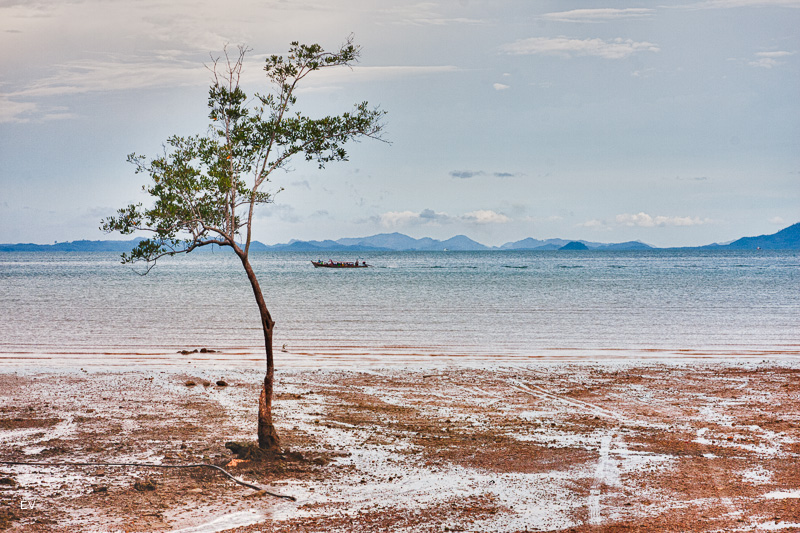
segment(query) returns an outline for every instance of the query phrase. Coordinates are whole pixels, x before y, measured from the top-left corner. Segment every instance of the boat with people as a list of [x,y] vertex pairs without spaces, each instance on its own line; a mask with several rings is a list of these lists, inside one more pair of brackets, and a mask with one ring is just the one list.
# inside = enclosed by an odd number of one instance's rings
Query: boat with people
[[323,267],[326,268],[365,268],[370,266],[366,262],[357,260],[354,262],[346,262],[329,260],[326,262],[320,259],[316,261],[311,261],[314,267],[317,268]]

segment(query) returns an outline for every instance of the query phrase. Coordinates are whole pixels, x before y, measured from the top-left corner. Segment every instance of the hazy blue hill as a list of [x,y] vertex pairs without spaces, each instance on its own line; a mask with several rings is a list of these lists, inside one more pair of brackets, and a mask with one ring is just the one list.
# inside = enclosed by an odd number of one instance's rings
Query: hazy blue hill
[[321,251],[326,251],[327,249],[313,244],[309,242],[303,241],[295,241],[290,243],[281,245],[277,245],[270,247],[269,251],[312,251],[316,252]]
[[[293,239],[289,241],[288,245],[293,245],[296,243],[305,243],[321,248],[331,248],[336,247],[341,245],[335,241],[331,240],[318,241],[314,240],[310,241],[304,241]],[[280,244],[276,246],[281,246]]]
[[588,246],[582,242],[576,241],[572,241],[561,247],[559,250],[570,251],[580,251],[589,250]]
[[271,247],[262,243],[258,241],[252,241],[251,243],[250,250],[253,251],[269,251]]
[[292,240],[286,244],[276,244],[267,248],[271,251],[322,251],[326,252],[331,251],[373,251],[380,250],[379,248],[356,245],[345,245],[332,240],[316,241],[308,241]]
[[[426,251],[437,250],[441,249],[441,241],[436,240],[431,238],[425,237],[426,238],[416,239],[416,244],[409,248],[411,250]],[[396,250],[402,250],[401,248]]]
[[519,241],[510,242],[503,244],[499,248],[503,250],[529,250],[538,248],[543,246],[547,244],[546,241],[535,239],[530,237]]
[[736,249],[800,249],[800,223],[797,223],[774,234],[741,238],[726,245],[722,245],[721,248]]
[[591,250],[641,250],[654,249],[653,246],[637,241],[631,241],[620,243],[601,243],[585,241],[570,241],[563,239],[557,239],[539,240],[531,238],[527,238],[520,241],[506,243],[499,248],[503,250],[537,250],[541,251],[562,249],[565,246],[573,242],[581,243]]
[[514,242],[510,242],[502,245],[499,249],[516,250],[551,250],[558,249],[572,241],[558,238],[544,240],[540,240],[531,238],[527,238],[522,240]]
[[607,244],[599,246],[597,249],[606,250],[645,250],[654,249],[654,247],[650,245],[637,241],[627,241],[629,242]]
[[422,239],[418,240],[403,234],[395,232],[388,234],[379,234],[367,237],[357,238],[343,238],[335,241],[341,245],[352,246],[367,246],[392,250],[413,250],[420,249],[420,241],[433,241],[433,239]]
[[487,250],[490,248],[463,235],[459,235],[440,242],[441,248],[438,249],[446,249],[456,251],[472,251]]
[[[11,244],[0,244],[0,252],[116,252],[121,253],[131,251],[144,238],[138,237],[131,240],[82,240],[58,243],[47,245],[27,243]],[[254,240],[251,244],[251,251],[262,251],[269,250],[270,247]],[[212,247],[198,248],[194,253],[199,253],[210,252]],[[214,250],[219,250],[219,247],[213,246]]]
[[142,238],[137,238],[129,241],[111,240],[95,241],[85,240],[57,243],[50,245],[45,245],[28,243],[12,244],[0,244],[0,251],[12,252],[120,252],[120,253],[128,251],[135,247]]
[[274,245],[267,248],[270,251],[279,251],[312,252],[326,253],[335,251],[340,252],[354,252],[377,251],[386,251],[386,249],[374,247],[357,245],[346,245],[340,244],[334,241],[292,241],[291,243]]
[[360,238],[348,238],[338,239],[336,242],[342,245],[369,247],[373,249],[385,249],[397,251],[440,251],[445,249],[452,250],[486,250],[490,248],[462,235],[442,241],[427,237],[419,239],[415,239],[406,235],[396,232],[389,234],[381,234]]

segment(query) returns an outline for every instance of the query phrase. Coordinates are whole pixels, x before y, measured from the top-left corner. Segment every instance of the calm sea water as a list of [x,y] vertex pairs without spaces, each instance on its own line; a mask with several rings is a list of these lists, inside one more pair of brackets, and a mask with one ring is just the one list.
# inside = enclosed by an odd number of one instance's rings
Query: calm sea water
[[[352,270],[314,269],[309,261],[318,257],[307,253],[261,253],[251,256],[276,324],[276,346],[291,352],[384,356],[411,354],[431,355],[546,356],[577,353],[600,358],[609,354],[724,355],[800,354],[800,255],[796,252],[649,251],[645,252],[496,252],[367,253],[360,256],[376,268]],[[205,253],[163,260],[148,276],[140,276],[112,253],[0,253],[0,354],[117,353],[173,353],[179,349],[201,347],[240,353],[263,354],[263,339],[251,290],[237,258],[227,253]],[[339,253],[335,259],[352,260],[357,257]]]

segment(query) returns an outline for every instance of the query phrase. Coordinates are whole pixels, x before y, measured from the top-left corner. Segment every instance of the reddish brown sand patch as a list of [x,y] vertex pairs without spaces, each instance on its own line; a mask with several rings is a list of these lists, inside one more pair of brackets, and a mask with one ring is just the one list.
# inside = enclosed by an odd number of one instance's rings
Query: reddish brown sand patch
[[166,470],[152,468],[0,466],[0,527],[24,531],[166,531],[206,525],[206,531],[558,531],[582,532],[609,531],[799,531],[800,525],[800,370],[795,363],[717,364],[539,364],[477,369],[461,366],[448,370],[295,371],[280,373],[275,416],[288,454],[269,462],[233,461],[226,441],[252,439],[259,377],[255,372],[232,372],[223,377],[228,387],[216,387],[220,374],[149,372],[137,373],[70,372],[54,374],[0,374],[0,461],[209,463],[224,466],[241,478],[299,498],[296,504],[255,494],[208,469]]

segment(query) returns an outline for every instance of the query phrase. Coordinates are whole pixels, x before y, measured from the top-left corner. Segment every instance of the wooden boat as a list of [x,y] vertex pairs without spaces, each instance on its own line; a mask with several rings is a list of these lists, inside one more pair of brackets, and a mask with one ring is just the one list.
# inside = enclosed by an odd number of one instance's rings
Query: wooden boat
[[315,268],[321,268],[319,267],[328,268],[365,268],[371,266],[363,262],[335,262],[331,260],[326,262],[321,260],[317,261],[311,261]]

